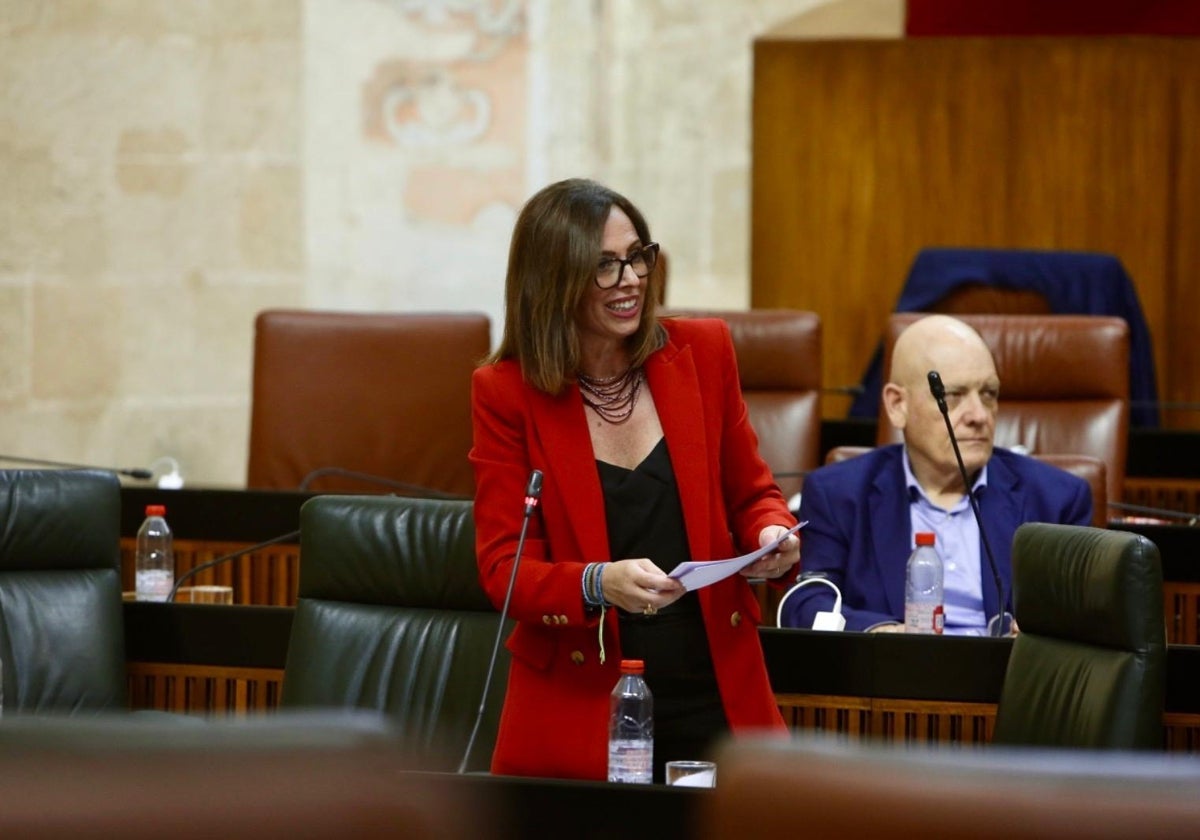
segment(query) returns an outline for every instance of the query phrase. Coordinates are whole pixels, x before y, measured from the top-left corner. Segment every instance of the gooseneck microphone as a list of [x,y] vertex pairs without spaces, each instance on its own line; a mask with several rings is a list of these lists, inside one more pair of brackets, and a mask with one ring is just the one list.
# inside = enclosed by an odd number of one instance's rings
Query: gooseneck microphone
[[998,603],[998,613],[994,635],[999,636],[1003,635],[1003,616],[1006,610],[1006,600],[1001,576],[985,532],[978,501],[971,489],[971,485],[948,412],[945,396],[945,388],[939,373],[935,369],[926,373],[930,390],[943,417],[969,503],[978,527],[981,541],[996,588]]
[[486,703],[507,616],[530,519],[539,502],[542,489],[543,475],[541,471],[534,469],[530,474],[525,491],[524,506],[524,514],[506,593],[500,614],[497,630],[491,655],[475,720],[457,773],[461,774],[465,772],[485,711]]
[[200,564],[190,569],[177,578],[166,599],[167,603],[173,602],[181,585],[198,573],[224,563],[273,545],[298,539],[301,531],[296,530],[218,557]]
[[382,476],[336,467],[320,467],[311,471],[304,476],[297,488],[300,491],[309,491],[311,485],[315,480],[325,476],[340,477],[365,483],[388,487],[416,497],[458,500],[467,499],[462,495],[450,493],[425,486],[397,480]]
[[0,461],[20,464],[68,469],[87,469],[111,472],[140,480],[150,480],[153,476],[152,470],[142,468],[120,468],[86,465],[0,454]]

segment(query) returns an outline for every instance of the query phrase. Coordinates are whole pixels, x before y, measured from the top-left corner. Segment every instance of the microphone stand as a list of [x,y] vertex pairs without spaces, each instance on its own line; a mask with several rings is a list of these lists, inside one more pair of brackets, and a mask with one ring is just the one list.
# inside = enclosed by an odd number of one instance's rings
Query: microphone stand
[[44,466],[65,469],[90,469],[111,472],[140,480],[150,480],[153,476],[151,470],[143,468],[120,468],[93,466],[0,454],[0,461],[37,466]]
[[529,521],[540,499],[543,476],[542,472],[535,469],[530,474],[526,489],[524,515],[505,597],[499,619],[497,631],[474,724],[461,760],[456,772],[460,775],[464,773],[485,712],[487,698],[506,619],[526,536]]
[[313,470],[304,476],[297,489],[301,491],[308,491],[313,481],[324,476],[334,476],[387,487],[421,497],[454,500],[462,500],[468,497],[423,486],[375,475],[337,467],[321,467]]
[[998,599],[998,613],[995,631],[992,635],[1003,636],[1003,616],[1006,611],[1006,600],[1002,580],[984,528],[978,501],[974,494],[948,413],[948,407],[945,400],[945,388],[938,371],[929,371],[927,375],[930,390],[937,403],[939,410],[943,417],[969,503],[976,521],[984,551],[993,577]]

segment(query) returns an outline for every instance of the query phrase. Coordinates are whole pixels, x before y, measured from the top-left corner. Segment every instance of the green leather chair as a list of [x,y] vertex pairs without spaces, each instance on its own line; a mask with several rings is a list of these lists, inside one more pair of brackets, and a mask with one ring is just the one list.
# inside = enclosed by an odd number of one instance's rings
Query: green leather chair
[[3,712],[76,714],[126,710],[127,704],[119,546],[121,504],[119,482],[114,474],[100,471],[0,470],[0,658],[3,664]]
[[[395,721],[416,765],[428,770],[453,770],[459,765],[482,698],[485,675],[498,627],[498,615],[478,583],[471,501],[331,495],[312,498],[302,506],[299,597],[289,643],[281,701],[283,707],[353,707],[383,711]],[[508,652],[502,648],[489,691],[484,717],[467,770],[486,770],[490,763],[508,671]]]
[[1031,523],[1018,528],[1012,550],[1015,613],[1020,632],[1014,641],[999,700],[993,744],[1124,749],[1161,749],[1166,660],[1161,563],[1156,545],[1135,533],[1074,526]]

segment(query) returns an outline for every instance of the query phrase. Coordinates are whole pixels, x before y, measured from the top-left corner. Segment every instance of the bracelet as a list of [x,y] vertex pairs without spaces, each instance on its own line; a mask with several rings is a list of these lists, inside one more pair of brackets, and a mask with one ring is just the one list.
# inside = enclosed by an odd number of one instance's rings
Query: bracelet
[[597,566],[594,582],[594,592],[597,605],[603,607],[609,605],[604,596],[603,592],[602,579],[606,564],[599,563]]
[[581,580],[582,597],[586,605],[592,607],[596,607],[601,606],[600,602],[595,598],[594,594],[598,563],[589,563],[585,568]]

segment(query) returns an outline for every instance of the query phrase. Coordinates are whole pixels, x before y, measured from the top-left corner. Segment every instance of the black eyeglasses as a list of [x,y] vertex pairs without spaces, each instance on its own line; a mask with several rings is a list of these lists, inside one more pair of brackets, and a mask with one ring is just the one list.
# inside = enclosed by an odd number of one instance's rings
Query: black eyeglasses
[[595,279],[596,285],[602,289],[610,289],[621,281],[626,266],[631,267],[637,277],[644,278],[648,276],[655,266],[659,247],[659,243],[650,243],[631,253],[624,259],[613,257],[603,257],[599,262]]

